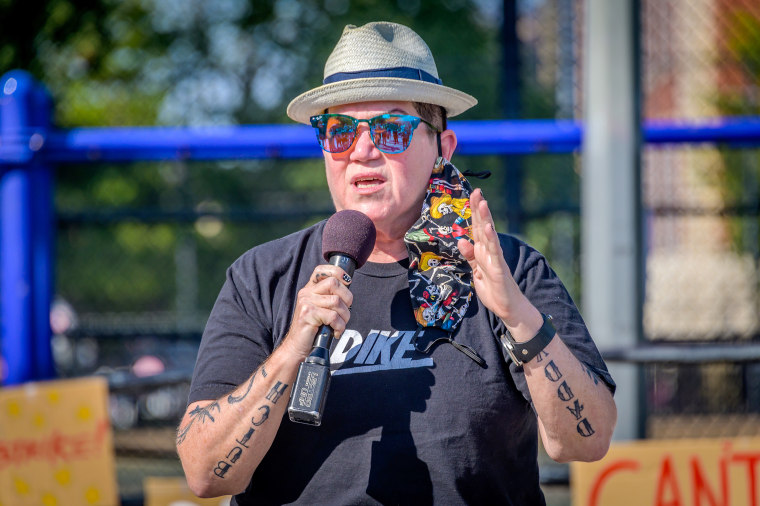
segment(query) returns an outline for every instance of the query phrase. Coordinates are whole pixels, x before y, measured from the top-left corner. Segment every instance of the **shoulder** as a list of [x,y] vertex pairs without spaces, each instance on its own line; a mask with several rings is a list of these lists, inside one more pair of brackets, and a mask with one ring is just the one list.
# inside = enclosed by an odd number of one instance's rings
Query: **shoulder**
[[277,274],[292,269],[294,265],[303,262],[308,263],[312,258],[321,259],[321,251],[322,231],[325,224],[325,219],[307,228],[277,239],[256,246],[243,253],[230,267],[230,273],[247,280],[253,275],[260,275],[263,271],[268,275]]
[[536,249],[520,239],[512,235],[503,233],[498,234],[501,247],[506,261],[515,279],[519,281],[519,279],[524,277],[530,270],[538,266],[547,265],[547,262],[543,254]]

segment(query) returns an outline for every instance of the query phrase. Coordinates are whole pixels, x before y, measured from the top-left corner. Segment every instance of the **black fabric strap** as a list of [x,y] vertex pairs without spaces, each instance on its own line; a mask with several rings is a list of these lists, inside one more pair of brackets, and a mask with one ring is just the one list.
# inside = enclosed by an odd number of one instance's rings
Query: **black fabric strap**
[[542,326],[533,338],[525,342],[516,342],[512,337],[508,330],[505,329],[505,334],[501,336],[501,341],[510,356],[516,365],[522,365],[536,357],[551,341],[556,334],[556,330],[551,321],[551,316],[541,313],[544,321]]
[[440,343],[445,342],[450,344],[463,353],[482,367],[486,367],[486,363],[484,359],[478,355],[476,351],[469,346],[459,343],[453,339],[451,331],[448,335],[436,338],[427,343],[425,347],[418,346],[417,339],[421,332],[416,332],[412,340],[412,344],[417,351],[426,354],[431,354],[433,347]]
[[463,175],[469,177],[474,177],[480,179],[486,179],[492,175],[491,171],[485,170],[476,172],[471,170],[466,170],[462,172]]

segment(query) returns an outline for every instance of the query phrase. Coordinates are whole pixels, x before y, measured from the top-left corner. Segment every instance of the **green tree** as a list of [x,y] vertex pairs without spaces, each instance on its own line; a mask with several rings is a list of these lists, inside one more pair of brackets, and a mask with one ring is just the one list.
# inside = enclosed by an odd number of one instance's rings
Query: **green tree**
[[[399,21],[416,29],[432,48],[444,83],[477,96],[481,103],[462,118],[498,118],[499,19],[483,9],[489,2],[470,0],[427,0],[384,2],[365,0],[219,0],[211,2],[200,0],[49,0],[31,3],[0,1],[0,15],[5,29],[0,34],[0,71],[24,67],[47,85],[54,99],[56,123],[62,127],[148,125],[206,125],[290,122],[284,110],[290,98],[321,82],[324,62],[345,25],[380,20]],[[206,315],[221,284],[225,267],[248,247],[285,234],[323,217],[331,208],[320,160],[293,162],[278,160],[186,164],[182,162],[111,165],[61,166],[57,172],[56,205],[60,219],[57,275],[59,292],[82,312],[179,311],[184,303]],[[234,217],[258,212],[269,215],[307,209],[314,213],[285,220],[248,221]],[[197,221],[186,213],[196,210],[227,213],[227,221],[221,223],[212,216]],[[169,212],[181,217],[181,222],[167,222],[155,216]],[[496,159],[478,159],[477,165],[495,167]],[[185,299],[182,290],[196,292]]]
[[[721,73],[732,78],[724,80],[734,85],[725,87],[716,95],[716,103],[721,114],[727,116],[747,116],[760,114],[760,11],[743,8],[738,8],[727,15],[726,36],[721,50],[722,56]],[[760,152],[743,149],[720,149],[725,169],[720,176],[726,206],[746,206],[754,209],[760,201]],[[739,216],[728,220],[735,248],[760,255],[760,245],[758,241],[760,226],[760,220],[757,216],[749,218]]]

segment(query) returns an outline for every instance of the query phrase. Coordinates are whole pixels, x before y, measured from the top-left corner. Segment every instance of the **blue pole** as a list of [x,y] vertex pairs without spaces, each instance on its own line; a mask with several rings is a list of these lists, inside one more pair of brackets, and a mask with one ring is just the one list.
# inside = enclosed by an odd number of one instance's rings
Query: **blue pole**
[[34,362],[33,379],[37,380],[52,379],[56,374],[52,355],[51,342],[50,311],[52,302],[54,265],[53,258],[53,217],[52,172],[48,166],[36,165],[31,168],[32,198],[33,205],[31,212],[32,234],[32,252],[33,292],[32,296],[33,312],[33,321],[32,325],[33,335]]
[[[51,341],[50,312],[54,288],[53,276],[54,272],[53,187],[53,167],[35,157],[30,167],[31,194],[32,254],[33,289],[32,299],[33,309],[33,379],[37,380],[52,379],[55,375],[55,368],[52,354]],[[52,108],[51,98],[42,84],[35,82],[30,96],[31,106],[31,123],[34,127],[29,139],[28,148],[35,153],[42,149],[51,126]]]
[[0,181],[0,275],[2,279],[0,348],[5,362],[6,375],[2,382],[7,385],[54,377],[54,367],[50,344],[51,333],[49,319],[53,287],[52,238],[52,174],[49,166],[36,160],[35,154],[44,144],[50,125],[50,100],[44,88],[23,71],[13,71],[0,78],[0,167],[2,174]]
[[5,368],[4,384],[11,385],[26,381],[31,377],[33,368],[32,361],[31,318],[32,312],[31,289],[29,193],[29,180],[28,173],[24,168],[14,167],[5,171],[1,180],[0,198],[2,202],[2,223],[0,227],[0,258],[2,265],[2,336],[0,340]]

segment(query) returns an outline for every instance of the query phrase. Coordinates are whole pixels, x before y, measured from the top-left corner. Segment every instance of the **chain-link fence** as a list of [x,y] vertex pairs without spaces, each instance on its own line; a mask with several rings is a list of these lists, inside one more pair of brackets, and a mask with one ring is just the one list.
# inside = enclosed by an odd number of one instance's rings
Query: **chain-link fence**
[[[753,149],[725,149],[695,146],[664,149],[650,148],[643,151],[642,164],[646,243],[646,299],[644,309],[644,337],[650,341],[699,345],[758,342],[758,248],[760,151]],[[751,1],[731,0],[689,2],[673,0],[643,0],[642,5],[642,64],[643,110],[646,119],[699,119],[735,115],[757,115],[760,77],[760,4]],[[699,364],[658,363],[645,366],[648,437],[697,437],[759,435],[760,364],[718,361]]]
[[[54,353],[61,377],[96,373],[109,375],[120,491],[123,497],[140,497],[144,477],[182,474],[174,448],[174,429],[184,411],[189,378],[203,325],[222,283],[226,267],[249,247],[307,226],[332,212],[320,160],[272,161],[179,162],[59,167],[56,193],[58,298],[53,309]],[[642,186],[647,276],[643,326],[646,340],[686,343],[758,342],[758,272],[760,257],[760,152],[755,149],[724,150],[702,147],[645,148],[642,153]],[[760,74],[760,7],[751,0],[640,0],[643,119],[697,119],[716,116],[758,114]],[[512,225],[506,217],[518,216],[522,236],[547,255],[577,302],[581,300],[579,190],[581,167],[579,155],[536,155],[507,160],[519,164],[522,178],[512,180],[499,157],[454,157],[460,169],[492,170],[492,178],[473,183],[484,188],[501,231]],[[645,366],[647,437],[667,437],[757,434],[760,398],[760,369],[757,363],[721,362],[698,364],[658,363]],[[518,1],[517,33],[520,40],[522,117],[530,118],[581,118],[582,110],[583,1],[579,0]],[[511,213],[507,196],[513,184],[519,184],[519,214]],[[191,43],[168,52],[185,63]],[[484,47],[498,49],[498,31],[492,27]],[[85,87],[70,103],[79,107],[93,90]],[[497,89],[498,72],[492,72],[484,89]],[[155,122],[157,101],[150,106],[145,123]],[[112,124],[94,115],[86,124]],[[66,107],[64,118],[82,117]],[[269,89],[261,73],[260,94]],[[142,123],[132,115],[124,122]],[[482,72],[472,79],[486,80]],[[499,102],[493,95],[486,104]]]

